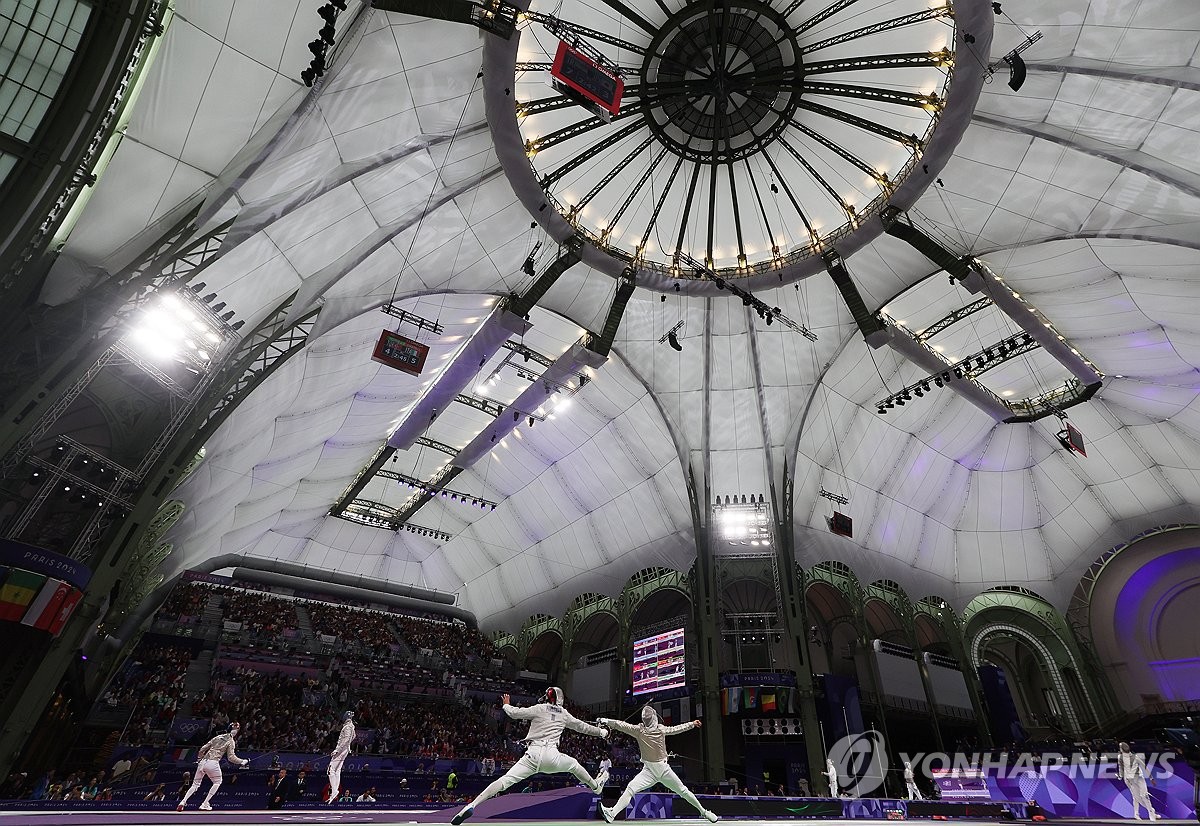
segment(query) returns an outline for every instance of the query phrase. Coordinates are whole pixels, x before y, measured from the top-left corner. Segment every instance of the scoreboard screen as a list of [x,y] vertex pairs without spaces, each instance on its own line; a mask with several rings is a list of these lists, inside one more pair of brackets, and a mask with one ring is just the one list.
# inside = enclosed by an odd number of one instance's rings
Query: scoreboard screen
[[422,372],[429,350],[428,346],[405,337],[397,333],[385,330],[381,335],[374,349],[372,360],[413,375],[418,375]]
[[633,682],[632,691],[634,696],[683,686],[686,684],[684,630],[679,628],[636,641],[633,645]]
[[600,107],[611,116],[619,113],[624,84],[622,78],[603,69],[587,56],[561,40],[551,70],[552,78],[586,100]]

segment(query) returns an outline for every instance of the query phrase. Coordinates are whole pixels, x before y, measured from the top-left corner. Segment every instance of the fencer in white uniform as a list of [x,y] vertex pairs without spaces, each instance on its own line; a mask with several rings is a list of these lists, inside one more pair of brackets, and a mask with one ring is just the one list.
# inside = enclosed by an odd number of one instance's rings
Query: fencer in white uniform
[[826,769],[823,773],[827,780],[830,788],[830,796],[835,798],[839,796],[839,791],[838,774],[836,768],[831,760],[827,760],[826,765]]
[[907,790],[908,800],[922,800],[923,797],[916,783],[913,769],[910,761],[904,761],[903,775]]
[[222,783],[222,774],[220,763],[221,757],[226,757],[234,764],[244,766],[248,764],[249,760],[241,758],[235,754],[235,738],[240,729],[239,723],[230,723],[229,731],[213,738],[201,747],[198,755],[199,761],[192,784],[176,807],[176,811],[184,811],[187,801],[199,789],[204,777],[208,777],[212,784],[199,809],[205,811],[211,810],[211,800]]
[[343,721],[336,746],[332,752],[327,770],[327,774],[331,789],[328,802],[332,804],[337,801],[340,788],[340,779],[343,765],[349,753],[355,737],[355,726],[353,720],[354,713],[350,711],[345,711],[342,716]]
[[1153,807],[1148,793],[1147,784],[1148,771],[1143,755],[1131,751],[1129,743],[1122,741],[1119,745],[1118,762],[1118,775],[1125,783],[1129,789],[1132,797],[1134,819],[1141,820],[1141,807],[1145,807],[1151,821],[1157,820],[1158,816]]
[[601,770],[595,780],[576,759],[558,751],[559,741],[565,729],[602,738],[609,736],[606,730],[577,719],[563,707],[564,694],[561,688],[548,688],[542,703],[525,708],[511,706],[509,694],[502,695],[503,709],[507,716],[516,720],[529,720],[530,726],[525,738],[526,752],[503,776],[492,783],[452,818],[452,824],[458,826],[473,813],[475,806],[506,790],[523,780],[537,773],[552,774],[569,772],[596,793],[602,793],[608,772]]
[[601,804],[600,811],[605,820],[610,823],[627,807],[635,795],[648,789],[659,783],[689,803],[707,820],[715,823],[719,819],[716,814],[706,809],[675,773],[668,763],[668,754],[665,742],[666,737],[700,727],[701,721],[694,721],[675,726],[660,725],[655,709],[648,705],[641,710],[641,725],[635,726],[620,720],[601,718],[597,720],[600,725],[633,737],[638,743],[643,766],[640,772],[629,782],[614,806],[610,810]]

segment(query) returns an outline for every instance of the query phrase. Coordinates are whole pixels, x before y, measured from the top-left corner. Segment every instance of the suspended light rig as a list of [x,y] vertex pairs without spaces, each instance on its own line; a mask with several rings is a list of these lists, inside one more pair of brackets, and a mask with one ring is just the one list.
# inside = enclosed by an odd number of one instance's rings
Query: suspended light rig
[[843,505],[847,505],[849,501],[848,497],[827,490],[822,487],[819,491],[818,495],[836,504]]
[[782,324],[810,341],[816,342],[819,338],[804,325],[797,323],[786,316],[779,307],[769,306],[752,294],[735,283],[720,276],[710,268],[685,253],[680,252],[677,260],[695,271],[695,278],[712,281],[721,290],[727,290],[733,295],[741,299],[744,305],[753,309],[769,327],[776,319]]
[[384,528],[398,532],[403,531],[442,542],[449,542],[454,536],[448,532],[424,526],[397,521],[397,509],[385,504],[365,499],[353,499],[346,507],[340,518],[369,527]]
[[[916,398],[921,398],[935,387],[941,388],[957,381],[973,381],[986,372],[1012,359],[1041,347],[1028,332],[1015,334],[949,365],[945,371],[928,376],[893,393],[877,402],[878,413],[883,414]],[[997,402],[1005,403],[997,397]],[[896,324],[889,318],[889,322]]]
[[[1062,335],[1050,320],[980,260],[972,256],[957,256],[909,221],[900,209],[888,208],[882,214],[885,231],[927,256],[957,284],[980,298],[965,306],[957,309],[924,330],[911,331],[883,311],[869,312],[841,259],[833,250],[825,255],[826,266],[869,347],[888,346],[909,361],[925,369],[928,375],[877,402],[879,415],[931,392],[935,388],[948,387],[1002,423],[1032,422],[1088,400],[1101,388],[1104,374]],[[1039,348],[1059,362],[1070,375],[1061,385],[1032,398],[1002,399],[977,380],[982,373],[1010,359]],[[993,305],[1024,330],[952,364],[929,344],[930,337],[964,319]]]
[[331,0],[317,10],[325,25],[318,31],[318,38],[309,43],[308,47],[313,56],[309,67],[301,72],[301,78],[305,85],[310,87],[325,74],[328,68],[328,53],[335,43],[337,20],[341,12],[347,10],[347,0]]
[[395,480],[398,484],[406,486],[410,489],[426,493],[455,502],[459,502],[483,509],[495,510],[498,503],[480,497],[443,487],[438,487],[419,478],[385,469],[378,471],[377,475],[384,478]]
[[381,312],[397,319],[402,324],[406,323],[414,326],[420,331],[430,332],[434,335],[441,335],[444,331],[443,326],[436,321],[428,319],[402,309],[394,303],[390,302],[381,307]]

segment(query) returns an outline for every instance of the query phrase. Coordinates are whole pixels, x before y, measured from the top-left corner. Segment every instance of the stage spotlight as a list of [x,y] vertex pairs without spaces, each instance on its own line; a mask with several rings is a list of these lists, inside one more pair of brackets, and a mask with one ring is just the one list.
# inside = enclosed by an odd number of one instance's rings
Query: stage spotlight
[[331,25],[336,21],[338,14],[338,10],[332,5],[326,5],[319,8],[318,11],[319,16]]
[[1014,51],[1007,55],[1003,58],[1004,62],[1008,64],[1010,68],[1010,77],[1008,81],[1008,85],[1014,92],[1020,90],[1026,80],[1027,72],[1027,68],[1025,63],[1018,53]]
[[924,394],[920,387],[916,387],[913,391],[918,398],[922,398]]
[[677,352],[681,352],[683,348],[678,339],[676,331],[673,331],[668,334],[667,338],[669,346]]
[[877,410],[877,413],[881,415],[885,415],[886,411],[884,407],[880,406]]
[[533,257],[531,254],[523,263],[521,268],[524,273],[532,278],[536,274],[535,269],[535,262]]
[[323,57],[327,48],[326,44],[320,39],[309,42],[308,48],[315,57]]
[[334,45],[336,32],[332,25],[326,25],[319,30],[320,39],[330,46]]

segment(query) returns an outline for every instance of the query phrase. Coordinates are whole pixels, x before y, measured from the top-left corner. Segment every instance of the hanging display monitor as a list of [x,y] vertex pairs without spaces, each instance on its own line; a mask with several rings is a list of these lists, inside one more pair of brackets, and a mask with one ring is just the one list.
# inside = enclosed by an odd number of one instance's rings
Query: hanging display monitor
[[633,678],[632,694],[636,696],[668,689],[683,687],[686,683],[684,628],[678,628],[633,642]]
[[621,77],[603,68],[588,56],[561,40],[550,72],[555,88],[589,108],[599,107],[602,111],[596,113],[608,117],[619,113],[624,84]]
[[372,360],[412,375],[419,375],[423,370],[429,350],[428,346],[403,336],[395,332],[385,330],[381,335],[374,349]]

